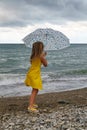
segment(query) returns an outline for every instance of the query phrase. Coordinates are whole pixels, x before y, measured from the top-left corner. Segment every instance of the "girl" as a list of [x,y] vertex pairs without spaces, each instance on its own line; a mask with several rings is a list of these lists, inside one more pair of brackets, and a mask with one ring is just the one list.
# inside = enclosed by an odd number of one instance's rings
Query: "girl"
[[43,43],[38,41],[39,42],[36,42],[33,44],[32,51],[30,58],[31,66],[26,76],[25,82],[26,86],[31,86],[32,88],[32,92],[30,98],[28,109],[28,111],[33,112],[38,112],[37,107],[38,107],[36,103],[35,105],[35,101],[38,91],[42,89],[43,87],[42,88],[42,83],[40,71],[41,65],[42,63],[46,68],[47,64],[47,61],[45,57],[46,56],[46,52],[42,52],[44,51],[44,47]]

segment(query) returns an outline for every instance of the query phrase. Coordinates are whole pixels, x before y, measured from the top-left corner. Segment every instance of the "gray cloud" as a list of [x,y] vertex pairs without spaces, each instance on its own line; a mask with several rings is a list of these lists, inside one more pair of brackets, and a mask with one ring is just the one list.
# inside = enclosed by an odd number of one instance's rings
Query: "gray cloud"
[[20,27],[29,25],[38,23],[42,23],[44,24],[46,22],[59,24],[66,23],[68,21],[86,21],[87,19],[87,0],[0,0],[0,27],[11,27],[20,26]]

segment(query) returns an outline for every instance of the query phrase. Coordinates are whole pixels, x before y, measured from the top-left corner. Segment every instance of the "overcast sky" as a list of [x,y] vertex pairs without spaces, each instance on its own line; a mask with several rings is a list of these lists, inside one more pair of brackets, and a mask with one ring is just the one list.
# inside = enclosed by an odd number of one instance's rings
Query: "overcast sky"
[[71,43],[87,43],[87,0],[0,0],[0,43],[22,43],[22,40],[21,40],[24,36],[38,28],[51,28],[59,31],[63,33],[69,38]]

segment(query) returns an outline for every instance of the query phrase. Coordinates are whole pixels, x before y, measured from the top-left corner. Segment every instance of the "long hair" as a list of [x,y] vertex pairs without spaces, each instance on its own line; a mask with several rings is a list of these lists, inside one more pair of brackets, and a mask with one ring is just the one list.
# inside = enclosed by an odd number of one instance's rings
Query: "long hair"
[[44,46],[42,42],[38,41],[34,43],[33,42],[32,50],[30,58],[30,62],[32,62],[32,59],[36,57],[40,57],[41,53],[43,52]]

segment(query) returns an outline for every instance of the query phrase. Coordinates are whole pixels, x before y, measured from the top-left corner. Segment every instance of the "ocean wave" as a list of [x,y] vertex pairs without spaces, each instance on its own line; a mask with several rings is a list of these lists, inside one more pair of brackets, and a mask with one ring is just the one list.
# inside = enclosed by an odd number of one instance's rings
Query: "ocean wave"
[[23,68],[19,68],[21,69],[12,69],[7,72],[7,73],[11,73],[10,74],[12,73],[13,74],[25,74],[27,71],[27,69]]
[[5,58],[0,58],[0,64],[8,62],[7,61],[7,59]]
[[14,74],[0,74],[0,86],[3,85],[8,85],[19,84],[23,83],[25,76],[26,75]]
[[75,70],[72,70],[65,72],[65,74],[70,75],[86,75],[87,73],[87,69],[79,69]]
[[52,72],[48,74],[48,76],[54,79],[55,77],[55,80],[58,76],[58,78],[66,76],[67,77],[71,77],[75,76],[73,77],[79,76],[83,76],[87,75],[87,69],[78,69],[74,70],[70,69],[72,70],[67,69],[65,70],[60,70],[62,71],[58,70],[60,71],[57,70]]
[[[59,91],[63,91],[72,89],[87,87],[86,84],[87,86],[87,77],[86,75],[82,77],[76,76],[78,77],[69,77],[71,76],[60,77],[54,76],[54,78],[51,76],[49,76],[53,74],[51,73],[47,73],[49,72],[45,73],[45,72],[43,73],[42,74],[43,87],[44,89],[42,93],[51,92]],[[0,96],[12,96],[25,95],[31,93],[31,89],[30,87],[26,87],[24,83],[25,77],[27,75],[23,74],[0,74]]]
[[25,74],[27,71],[27,69],[23,68],[18,69],[14,68],[16,69],[12,68],[5,68],[3,67],[4,70],[1,69],[0,72],[1,70],[1,74]]

